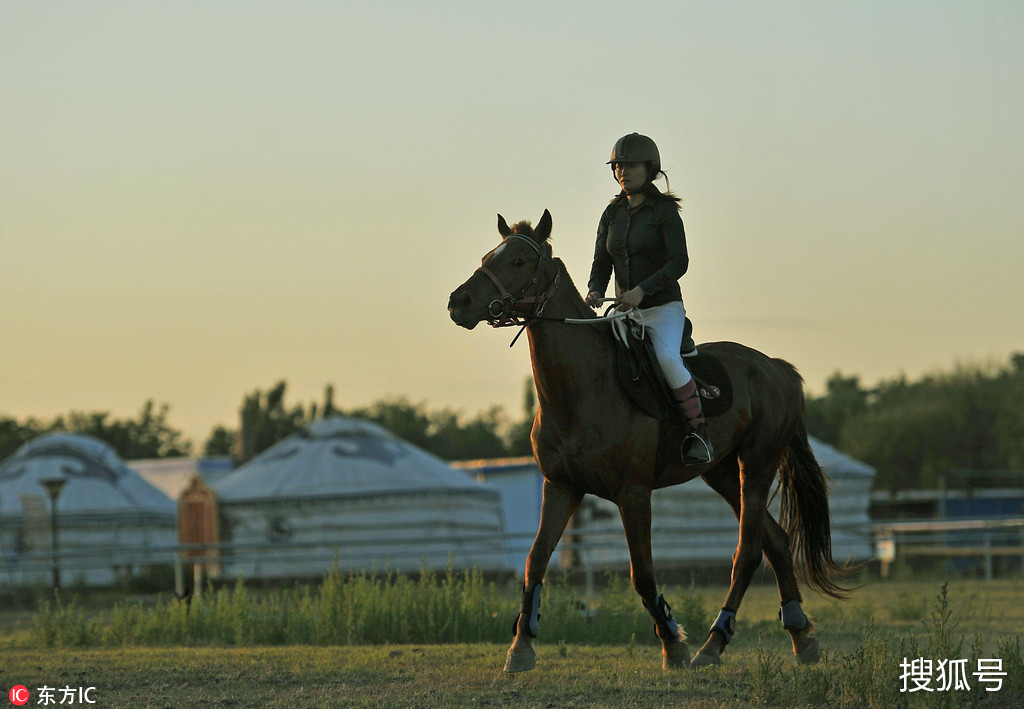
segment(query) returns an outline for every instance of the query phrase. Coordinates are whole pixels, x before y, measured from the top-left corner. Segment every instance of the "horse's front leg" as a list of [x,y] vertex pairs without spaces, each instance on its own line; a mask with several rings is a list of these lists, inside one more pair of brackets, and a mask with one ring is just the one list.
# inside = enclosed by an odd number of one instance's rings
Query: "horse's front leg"
[[662,595],[658,594],[654,574],[651,547],[651,491],[640,487],[627,490],[619,497],[618,504],[630,555],[631,577],[634,588],[654,621],[654,629],[663,646],[663,669],[688,668],[690,660],[690,653],[684,630],[672,617],[670,608]]
[[582,500],[582,493],[558,486],[546,480],[544,484],[539,528],[527,559],[523,594],[519,612],[513,624],[514,641],[508,651],[504,671],[510,673],[531,670],[536,666],[536,654],[533,644],[538,628],[540,597],[542,584],[550,558],[570,519]]

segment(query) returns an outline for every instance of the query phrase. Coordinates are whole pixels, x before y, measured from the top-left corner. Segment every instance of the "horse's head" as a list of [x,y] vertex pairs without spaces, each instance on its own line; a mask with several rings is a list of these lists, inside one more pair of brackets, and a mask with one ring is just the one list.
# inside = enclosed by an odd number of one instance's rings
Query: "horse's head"
[[510,324],[517,321],[517,317],[526,313],[525,306],[533,310],[541,309],[548,296],[545,273],[551,264],[551,250],[548,241],[551,231],[552,221],[549,212],[545,210],[536,228],[524,221],[510,228],[502,216],[498,214],[498,230],[502,239],[499,245],[484,255],[480,268],[450,295],[448,306],[451,319],[459,325],[471,330],[484,319],[494,325]]

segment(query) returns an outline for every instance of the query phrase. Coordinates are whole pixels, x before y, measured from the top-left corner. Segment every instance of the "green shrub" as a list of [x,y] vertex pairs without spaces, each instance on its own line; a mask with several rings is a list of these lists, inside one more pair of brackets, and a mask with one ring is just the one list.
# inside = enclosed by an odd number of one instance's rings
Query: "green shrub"
[[59,591],[54,590],[54,602],[42,601],[33,619],[33,634],[46,647],[62,646],[67,647],[85,647],[95,645],[103,638],[104,632],[99,621],[88,618],[78,605],[74,596],[69,604],[65,604]]

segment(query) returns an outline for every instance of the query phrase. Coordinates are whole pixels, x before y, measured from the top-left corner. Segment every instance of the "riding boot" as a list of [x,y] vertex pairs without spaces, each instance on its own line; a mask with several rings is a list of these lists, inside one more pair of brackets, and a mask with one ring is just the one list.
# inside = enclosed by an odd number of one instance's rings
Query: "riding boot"
[[673,394],[691,430],[689,434],[684,438],[681,449],[684,464],[706,464],[714,461],[714,452],[712,443],[707,431],[707,425],[703,413],[699,394],[695,381],[692,379],[682,387],[673,390]]

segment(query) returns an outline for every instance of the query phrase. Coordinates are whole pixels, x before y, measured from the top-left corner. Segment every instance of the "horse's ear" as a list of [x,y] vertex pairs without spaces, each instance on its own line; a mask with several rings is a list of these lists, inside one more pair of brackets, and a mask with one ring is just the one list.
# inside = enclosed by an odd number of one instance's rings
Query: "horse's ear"
[[539,243],[545,242],[550,236],[552,228],[552,219],[549,212],[546,208],[537,226],[533,231],[533,238]]
[[508,236],[513,233],[511,228],[508,225],[505,219],[502,215],[498,214],[498,220],[497,224],[499,233],[503,238]]

